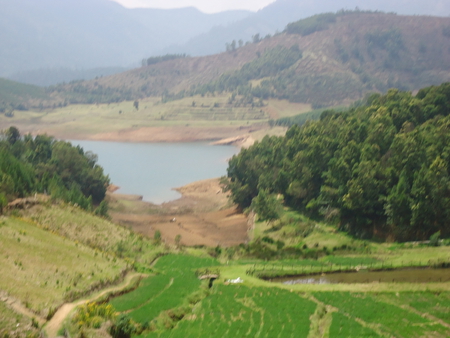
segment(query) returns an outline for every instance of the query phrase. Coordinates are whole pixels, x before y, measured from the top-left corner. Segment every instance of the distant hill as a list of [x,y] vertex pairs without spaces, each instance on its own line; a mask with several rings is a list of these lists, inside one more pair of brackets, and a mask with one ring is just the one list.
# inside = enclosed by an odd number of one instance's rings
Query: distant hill
[[9,79],[19,82],[45,87],[75,80],[90,80],[99,77],[111,75],[127,71],[133,67],[126,68],[124,67],[99,67],[101,68],[83,69],[59,68],[46,68],[34,70],[22,71],[9,76]]
[[[429,85],[450,81],[450,18],[422,16],[401,16],[393,14],[354,12],[342,12],[316,16],[290,24],[284,32],[273,37],[219,54],[205,57],[185,58],[164,62],[88,82],[79,82],[55,88],[64,94],[70,102],[102,102],[138,99],[150,96],[181,97],[195,93],[202,94],[224,91],[260,98],[273,97],[298,102],[310,103],[317,107],[346,104],[361,98],[368,92],[378,91],[383,92],[392,87],[413,90]],[[294,46],[302,55],[295,54],[293,59],[281,61],[286,54],[282,49],[289,50]]]
[[127,9],[118,4],[108,0],[13,0],[0,0],[0,76],[8,76],[18,72],[47,68],[58,69],[62,68],[83,69],[137,65],[142,58],[147,57],[170,45],[184,43],[193,37],[218,25],[224,25],[246,17],[252,12],[245,11],[233,11],[216,14],[205,14],[193,8],[187,8],[171,10],[147,9]]
[[439,0],[404,0],[400,1],[374,0],[369,1],[365,0],[320,0],[316,1],[300,0],[278,0],[259,11],[233,24],[213,28],[209,31],[193,38],[183,45],[171,47],[163,50],[163,53],[186,53],[192,55],[207,55],[221,52],[225,50],[225,44],[235,40],[251,41],[253,36],[258,34],[262,37],[283,30],[288,23],[325,12],[336,12],[342,9],[351,10],[358,8],[362,10],[393,12],[402,15],[417,15],[450,16],[450,2]]
[[37,86],[25,84],[1,78],[0,79],[0,113],[8,113],[8,111],[13,109],[22,110],[26,110],[32,106],[36,107],[40,104],[47,106],[56,102],[56,101],[47,94],[45,89]]

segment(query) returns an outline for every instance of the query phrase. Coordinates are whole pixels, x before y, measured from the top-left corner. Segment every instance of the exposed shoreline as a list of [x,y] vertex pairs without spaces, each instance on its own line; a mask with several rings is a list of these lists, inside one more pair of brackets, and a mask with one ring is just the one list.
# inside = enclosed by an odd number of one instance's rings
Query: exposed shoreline
[[121,194],[116,192],[108,192],[107,199],[110,205],[110,214],[114,222],[130,228],[136,232],[149,237],[153,237],[156,231],[160,231],[165,242],[173,244],[177,235],[182,236],[182,244],[190,246],[196,245],[217,246],[233,246],[248,241],[248,221],[246,216],[229,203],[228,193],[223,191],[218,178],[197,181],[174,189],[181,194],[180,198],[159,205],[148,202],[142,200],[142,196]]

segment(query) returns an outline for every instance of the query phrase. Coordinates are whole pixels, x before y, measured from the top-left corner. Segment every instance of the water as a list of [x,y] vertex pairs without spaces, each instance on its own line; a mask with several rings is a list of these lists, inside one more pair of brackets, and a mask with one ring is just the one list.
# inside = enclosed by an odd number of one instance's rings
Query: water
[[450,269],[414,268],[416,269],[402,269],[383,271],[372,271],[362,270],[358,272],[348,272],[332,273],[320,275],[295,277],[287,277],[272,279],[273,282],[279,282],[290,285],[295,284],[332,284],[343,283],[347,284],[356,283],[368,283],[377,282],[388,283],[392,282],[407,283],[450,282]]
[[74,145],[80,145],[86,151],[91,151],[98,155],[98,162],[104,169],[105,174],[109,175],[112,183],[120,187],[118,193],[142,195],[144,200],[158,204],[179,198],[181,194],[171,189],[196,181],[210,178],[214,178],[226,175],[226,171],[228,164],[228,159],[238,152],[239,148],[228,146],[212,146],[206,143],[132,143],[89,141],[69,141]]

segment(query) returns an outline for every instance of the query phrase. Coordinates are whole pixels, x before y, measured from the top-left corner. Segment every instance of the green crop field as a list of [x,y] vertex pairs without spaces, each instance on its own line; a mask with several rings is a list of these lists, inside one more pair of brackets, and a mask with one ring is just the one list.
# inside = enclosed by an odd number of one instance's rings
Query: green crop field
[[241,337],[308,337],[310,323],[309,318],[314,312],[316,308],[316,304],[295,294],[275,288],[250,288],[245,286],[219,285],[211,296],[202,301],[199,307],[194,309],[193,314],[186,320],[181,321],[177,327],[171,331],[155,332],[144,337],[198,337],[202,336]]
[[190,295],[199,289],[201,282],[195,274],[195,270],[215,266],[219,264],[216,260],[209,258],[194,257],[185,255],[169,255],[159,258],[154,267],[156,271],[162,271],[159,275],[149,277],[141,282],[140,287],[130,293],[123,295],[112,300],[111,303],[118,311],[129,313],[130,317],[136,321],[143,324],[151,321],[155,318],[163,311],[169,310],[181,305]]
[[[379,334],[384,336],[405,337],[427,337],[431,336],[440,337],[448,337],[450,334],[450,323],[440,323],[433,318],[426,317],[423,309],[414,311],[408,308],[404,308],[405,303],[400,301],[395,305],[389,302],[383,301],[383,298],[394,299],[401,296],[394,293],[383,294],[361,293],[339,292],[324,292],[322,293],[314,293],[314,297],[325,304],[334,307],[339,313],[343,314],[349,318],[358,321],[367,327],[375,329]],[[426,298],[430,296],[421,292],[421,297]],[[448,301],[448,295],[443,296]],[[447,312],[448,308],[443,311]],[[334,333],[337,328],[333,329]]]

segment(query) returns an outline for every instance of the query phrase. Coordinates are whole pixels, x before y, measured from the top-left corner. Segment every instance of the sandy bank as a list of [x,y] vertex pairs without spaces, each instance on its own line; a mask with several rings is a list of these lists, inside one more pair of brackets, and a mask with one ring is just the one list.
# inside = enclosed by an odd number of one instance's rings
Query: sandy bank
[[114,221],[148,237],[152,237],[157,230],[161,232],[163,238],[166,243],[173,244],[176,236],[181,235],[183,245],[231,246],[247,242],[247,217],[237,210],[235,206],[229,204],[227,193],[223,192],[218,179],[210,179],[192,183],[176,189],[183,195],[180,199],[157,205],[136,199],[136,196],[124,195],[113,193],[107,193],[111,209],[110,214]]

